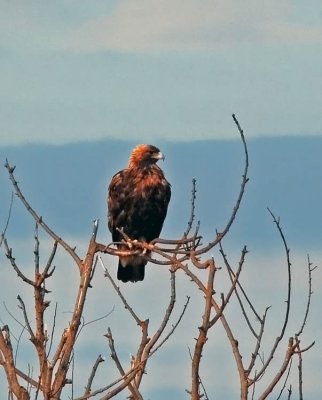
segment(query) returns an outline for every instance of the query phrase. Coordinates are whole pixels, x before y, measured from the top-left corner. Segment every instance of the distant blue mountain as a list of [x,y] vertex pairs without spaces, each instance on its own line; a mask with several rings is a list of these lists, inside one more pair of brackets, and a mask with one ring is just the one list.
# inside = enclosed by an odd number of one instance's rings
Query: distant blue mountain
[[[269,246],[281,245],[266,207],[270,207],[281,220],[290,245],[306,249],[321,248],[322,242],[322,137],[286,137],[279,138],[252,139],[248,141],[250,163],[249,180],[239,214],[231,232],[231,242],[241,246],[247,244],[265,249]],[[0,160],[3,165],[6,158],[16,167],[15,175],[25,195],[36,210],[59,235],[82,236],[91,234],[91,221],[96,218],[101,219],[100,239],[108,241],[110,237],[106,225],[106,197],[107,185],[114,173],[126,166],[129,153],[135,144],[122,141],[100,141],[59,146],[31,145],[16,147],[0,148]],[[222,229],[230,214],[237,196],[244,167],[242,143],[235,141],[207,141],[176,143],[153,143],[160,147],[167,157],[161,166],[172,185],[172,197],[169,211],[162,236],[175,237],[181,234],[185,228],[190,212],[191,185],[192,177],[197,179],[196,219],[201,220],[201,231],[205,236],[204,241],[211,239],[215,233],[215,229]],[[30,233],[30,220],[16,199],[8,234],[23,237]],[[1,231],[5,221],[9,205],[11,187],[4,168],[0,172],[0,215]]]

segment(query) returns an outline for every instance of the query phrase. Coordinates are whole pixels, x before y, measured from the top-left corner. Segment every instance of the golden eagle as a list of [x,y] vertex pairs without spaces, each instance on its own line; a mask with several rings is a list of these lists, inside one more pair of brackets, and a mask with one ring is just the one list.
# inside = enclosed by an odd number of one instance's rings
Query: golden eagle
[[[113,242],[119,242],[118,248],[123,249],[128,249],[128,247],[120,244],[125,238],[119,230],[121,230],[131,239],[149,242],[159,237],[167,211],[168,205],[171,195],[171,190],[169,182],[165,178],[163,172],[156,163],[164,157],[160,150],[154,146],[145,144],[140,144],[134,148],[129,159],[128,167],[115,174],[112,179],[108,189],[108,227],[112,234],[112,238]],[[144,279],[146,260],[140,255],[132,255],[130,256],[120,256],[119,259],[117,278],[124,282],[133,281],[131,282],[141,281]]]

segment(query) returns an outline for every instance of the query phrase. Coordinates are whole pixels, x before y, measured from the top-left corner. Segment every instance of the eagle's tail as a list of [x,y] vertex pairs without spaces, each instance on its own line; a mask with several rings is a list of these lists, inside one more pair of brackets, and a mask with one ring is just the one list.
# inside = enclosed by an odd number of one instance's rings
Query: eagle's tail
[[[129,256],[120,256],[119,261],[117,275],[118,280],[125,282],[131,281],[132,282],[143,281],[145,273],[145,265],[147,264],[147,260],[143,257],[139,255],[131,255]],[[146,250],[145,255],[149,256],[152,252]]]
[[122,265],[121,260],[119,261],[117,275],[117,279],[122,281],[125,282],[131,281],[132,282],[142,281],[144,278],[146,261],[143,259],[140,260],[143,262],[139,263],[128,264],[125,266]]

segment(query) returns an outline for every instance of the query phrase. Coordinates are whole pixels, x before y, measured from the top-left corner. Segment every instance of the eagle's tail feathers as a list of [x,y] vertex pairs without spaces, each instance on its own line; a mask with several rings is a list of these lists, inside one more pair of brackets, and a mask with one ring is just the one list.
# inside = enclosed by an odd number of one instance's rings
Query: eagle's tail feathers
[[143,281],[145,273],[145,266],[146,262],[143,261],[142,264],[132,265],[130,264],[125,267],[122,266],[121,262],[119,262],[117,274],[117,279],[122,281],[125,282],[131,281],[132,282]]

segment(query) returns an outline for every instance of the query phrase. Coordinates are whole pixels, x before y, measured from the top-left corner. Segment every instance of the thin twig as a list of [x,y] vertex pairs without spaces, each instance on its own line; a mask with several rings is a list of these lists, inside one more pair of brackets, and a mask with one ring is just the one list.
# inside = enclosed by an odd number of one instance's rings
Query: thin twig
[[283,385],[277,398],[275,399],[278,400],[281,398],[281,397],[285,389],[290,375],[292,364],[293,359],[291,359],[289,365],[285,379]]
[[85,396],[91,393],[91,389],[93,381],[97,371],[99,364],[105,361],[105,359],[100,355],[99,355],[96,360],[94,364],[90,375],[88,381],[87,385],[85,389],[84,396]]
[[52,267],[52,263],[56,254],[58,243],[59,242],[55,241],[50,255],[47,262],[46,266],[43,271],[42,274],[42,279],[44,280],[52,275],[55,269],[55,265],[49,273],[49,269]]
[[38,230],[38,224],[36,221],[35,230],[34,238],[35,240],[35,247],[34,252],[35,260],[34,259],[35,266],[35,275],[38,276],[39,274],[39,264],[40,260],[39,249],[40,241],[39,243]]
[[85,318],[82,317],[82,323],[80,328],[79,329],[76,339],[77,340],[81,333],[83,329],[87,326],[102,320],[106,318],[110,315],[111,315],[115,308],[113,305],[111,312],[110,310],[107,314],[106,314],[100,317],[94,319],[87,322],[85,322]]
[[110,389],[114,386],[122,382],[122,385],[123,389],[118,390],[118,393],[125,388],[124,383],[123,381],[128,379],[129,377],[131,382],[131,380],[133,380],[140,366],[136,366],[138,367],[132,368],[127,372],[124,376],[117,379],[108,385],[104,387],[98,389],[94,391],[90,394],[79,397],[73,400],[85,400],[95,396],[99,394],[101,394]]
[[241,183],[240,189],[235,205],[233,209],[230,217],[226,225],[222,231],[216,235],[216,238],[206,246],[196,251],[196,255],[203,254],[209,251],[215,246],[225,237],[233,223],[235,219],[241,203],[245,190],[246,185],[249,179],[248,176],[248,169],[249,165],[247,144],[245,139],[243,130],[240,125],[234,113],[232,117],[236,125],[240,135],[242,142],[244,151],[245,159],[245,165]]
[[308,275],[308,294],[306,308],[305,313],[302,324],[299,330],[296,334],[297,338],[298,337],[303,333],[307,320],[309,313],[313,291],[312,290],[312,272],[317,268],[316,266],[312,268],[312,263],[311,263],[309,255],[307,255]]
[[[241,273],[243,265],[244,265],[246,255],[248,251],[247,250],[246,246],[245,245],[242,251],[240,259],[236,273],[233,272],[232,269],[230,270],[233,276],[233,279],[231,279],[231,285],[230,289],[227,294],[223,299],[221,309],[222,309],[221,313],[222,313],[225,308],[227,305],[234,291],[236,294],[236,286],[239,282],[239,277]],[[217,321],[220,317],[221,314],[220,314],[216,313],[214,317],[210,322],[210,326],[213,326]],[[247,317],[245,313],[244,316],[247,322]],[[227,265],[230,267],[227,260]]]
[[286,307],[284,319],[280,334],[276,338],[270,353],[265,363],[262,368],[258,373],[257,378],[258,379],[264,374],[268,366],[273,358],[276,351],[280,343],[284,336],[289,319],[290,308],[291,296],[291,282],[292,284],[291,270],[290,251],[287,244],[286,239],[283,233],[280,223],[279,219],[276,219],[274,215],[270,209],[267,209],[271,215],[281,237],[286,256],[287,269],[288,279],[287,298],[286,303]]
[[181,313],[175,324],[173,324],[171,329],[169,332],[163,339],[150,353],[149,357],[150,357],[161,348],[164,343],[170,338],[180,323],[185,313],[187,308],[190,301],[190,297],[188,296],[187,295],[187,299],[184,305]]
[[197,192],[196,187],[196,180],[194,177],[192,180],[191,200],[191,207],[190,216],[187,227],[186,231],[185,231],[183,236],[186,237],[188,236],[192,228],[193,222],[195,218],[195,210],[196,192]]
[[17,362],[17,360],[19,347],[21,339],[22,336],[26,328],[25,326],[24,326],[21,331],[19,336],[18,337],[15,353],[14,360],[15,366]]
[[[142,330],[142,338],[140,346],[137,355],[136,360],[143,361],[148,359],[151,352],[154,346],[160,338],[166,327],[168,323],[174,307],[176,299],[176,285],[175,272],[172,268],[170,271],[170,281],[171,291],[169,303],[161,323],[154,335],[148,341],[147,332],[147,323],[144,327],[146,330]],[[144,370],[146,363],[146,360],[143,367],[139,372],[135,380],[138,387],[139,387],[141,382]]]
[[122,293],[119,287],[118,287],[113,279],[109,273],[107,268],[105,266],[101,257],[99,255],[98,258],[102,267],[104,271],[105,276],[109,279],[113,287],[122,301],[124,305],[124,306],[129,312],[133,318],[139,326],[141,325],[142,321],[137,315],[132,308],[128,303]]
[[[237,285],[242,294],[251,310],[257,319],[262,323],[261,318],[257,311],[256,310],[252,302],[243,288],[239,280],[237,280]],[[235,277],[235,274],[230,265],[227,258],[226,254],[225,254],[223,249],[222,242],[221,241],[219,245],[220,247],[220,252],[223,258],[231,280],[233,280],[231,276]],[[240,297],[237,290],[236,291],[237,298],[240,299]],[[244,248],[246,252],[248,250],[247,249],[245,245]]]
[[8,228],[11,216],[13,204],[14,194],[12,190],[11,195],[10,203],[8,213],[6,221],[4,228],[0,237],[0,248],[2,244],[6,234],[6,232]]
[[[22,329],[24,329],[27,327],[19,321],[10,311],[7,306],[5,302],[3,302],[4,307],[9,316],[17,323],[21,326]],[[12,337],[18,342],[18,340],[11,332]]]
[[34,344],[36,341],[36,339],[33,331],[30,325],[29,319],[28,318],[26,310],[25,305],[19,294],[17,297],[17,299],[20,304],[20,308],[22,309],[25,322],[26,326],[27,329],[31,337],[31,340]]
[[49,347],[47,353],[47,358],[49,357],[52,347],[54,336],[55,328],[56,324],[57,310],[58,303],[56,301],[55,306],[53,320],[52,328],[50,336],[50,340]]
[[[257,338],[254,351],[252,352],[251,357],[250,363],[247,369],[247,375],[249,376],[253,369],[255,365],[256,360],[259,355],[259,353],[262,342],[264,331],[266,320],[267,314],[270,307],[266,307],[263,317],[260,320],[260,330],[258,336],[257,334]],[[256,378],[255,378],[252,383],[255,388],[255,384]],[[255,377],[257,376],[257,372],[255,372]]]
[[[114,339],[110,328],[108,328],[108,332],[104,335],[108,340],[109,345],[111,353],[111,357],[115,363],[117,368],[120,373],[122,377],[126,374],[119,359],[116,351],[114,343]],[[136,384],[134,386],[130,381],[128,385],[127,385],[130,392],[138,398],[141,399],[141,397],[138,392],[138,388]]]
[[13,268],[17,274],[23,281],[32,286],[34,286],[34,282],[28,278],[23,274],[21,270],[17,265],[12,253],[12,248],[9,248],[7,241],[7,239],[4,239],[4,244],[6,251],[6,256],[9,260]]

